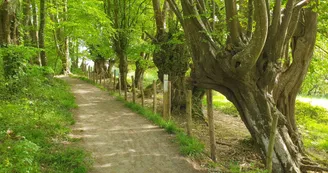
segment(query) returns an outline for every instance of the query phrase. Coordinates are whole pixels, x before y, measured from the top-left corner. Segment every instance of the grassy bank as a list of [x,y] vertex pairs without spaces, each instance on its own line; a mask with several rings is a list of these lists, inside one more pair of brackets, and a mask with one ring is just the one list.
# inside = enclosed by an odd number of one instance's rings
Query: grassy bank
[[73,95],[69,92],[70,90],[66,83],[58,79],[50,77],[45,69],[37,67],[29,67],[25,73],[18,78],[6,79],[0,79],[0,92],[0,172],[53,172],[60,173],[77,172],[82,173],[87,171],[89,163],[87,154],[82,150],[71,145],[74,141],[68,137],[70,130],[69,126],[75,123],[70,110],[76,107]]

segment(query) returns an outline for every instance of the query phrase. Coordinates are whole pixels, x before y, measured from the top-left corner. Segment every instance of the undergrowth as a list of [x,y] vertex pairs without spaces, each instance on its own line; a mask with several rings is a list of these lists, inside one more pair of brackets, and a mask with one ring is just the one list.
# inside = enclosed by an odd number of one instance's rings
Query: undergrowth
[[73,140],[68,137],[70,130],[69,126],[75,123],[70,110],[76,107],[74,96],[69,91],[69,87],[61,80],[51,77],[51,69],[47,69],[39,67],[32,67],[26,64],[24,69],[17,75],[6,78],[0,77],[0,172],[4,173],[19,172],[29,172],[38,173],[36,172],[59,173],[76,172],[81,173],[86,172],[90,164],[88,160],[89,156],[81,149],[66,145],[63,143],[71,143]]

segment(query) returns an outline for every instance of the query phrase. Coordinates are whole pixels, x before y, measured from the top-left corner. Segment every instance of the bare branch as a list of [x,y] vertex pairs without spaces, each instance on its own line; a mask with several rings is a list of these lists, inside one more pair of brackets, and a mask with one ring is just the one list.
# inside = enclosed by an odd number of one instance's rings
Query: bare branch
[[315,46],[325,53],[328,54],[328,51],[324,49],[320,46],[317,44]]
[[280,25],[281,17],[281,0],[276,0],[274,8],[273,13],[272,23],[270,33],[270,37],[274,37],[276,34]]
[[154,43],[157,39],[150,34],[146,31],[143,32],[148,36],[146,37],[149,37]]
[[281,57],[283,49],[284,42],[286,41],[288,29],[289,26],[293,15],[293,11],[294,5],[295,0],[288,0],[284,13],[284,16],[278,32],[280,33],[278,35],[278,33],[273,37],[275,41],[275,43],[273,46],[273,53],[274,53],[272,57],[270,57],[272,61],[274,61]]
[[178,8],[178,6],[175,1],[176,0],[167,0],[168,4],[169,2],[170,7],[176,15],[179,21],[182,25],[183,27],[183,18],[181,13]]
[[231,63],[235,68],[231,71],[238,73],[239,74],[246,74],[246,72],[250,70],[256,63],[261,53],[266,41],[268,31],[268,27],[267,12],[265,0],[255,0],[254,2],[254,6],[255,10],[254,13],[256,25],[254,34],[248,46],[244,48],[244,49],[233,56]]
[[230,32],[229,34],[230,38],[229,38],[231,43],[234,45],[239,45],[240,41],[240,37],[239,24],[237,16],[237,9],[236,0],[225,0],[226,16],[227,23],[229,32]]
[[248,16],[247,31],[247,36],[249,39],[252,35],[253,19],[254,8],[253,7],[253,0],[249,0],[248,3]]

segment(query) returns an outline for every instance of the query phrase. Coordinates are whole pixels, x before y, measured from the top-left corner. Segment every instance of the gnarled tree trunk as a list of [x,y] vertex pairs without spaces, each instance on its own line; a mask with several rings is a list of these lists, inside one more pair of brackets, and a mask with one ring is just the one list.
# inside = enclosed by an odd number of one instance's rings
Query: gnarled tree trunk
[[205,17],[204,4],[187,0],[181,0],[183,14],[179,13],[178,7],[173,0],[168,0],[183,24],[184,30],[193,55],[194,69],[192,73],[193,84],[205,88],[214,89],[225,95],[237,108],[244,123],[260,148],[264,160],[267,153],[273,113],[279,117],[273,157],[273,172],[280,173],[295,172],[299,173],[311,169],[317,169],[312,165],[306,165],[306,159],[296,125],[294,111],[296,95],[302,82],[312,56],[316,35],[317,14],[309,9],[302,9],[309,1],[296,2],[289,0],[281,20],[281,2],[275,4],[275,9],[272,15],[272,24],[268,20],[269,14],[265,0],[254,0],[254,20],[256,24],[255,31],[247,37],[240,28],[238,20],[235,16],[237,14],[236,1],[226,0],[227,24],[230,31],[226,47],[221,47],[209,33],[214,29]]
[[[177,24],[174,20],[172,15],[169,15],[168,19],[166,17],[169,9],[166,0],[162,10],[160,7],[160,0],[153,0],[153,5],[156,22],[157,33],[153,42],[157,47],[153,54],[154,63],[158,69],[158,77],[163,83],[163,78],[164,74],[168,74],[170,80],[172,84],[172,95],[171,100],[173,108],[177,108],[179,111],[181,108],[185,108],[186,100],[186,95],[185,97],[186,90],[186,86],[185,75],[188,69],[190,58],[187,53],[187,48],[182,37],[176,37],[175,34],[179,32]],[[166,28],[166,20],[168,20],[168,24],[169,28]],[[174,40],[179,40],[179,42],[174,43]]]

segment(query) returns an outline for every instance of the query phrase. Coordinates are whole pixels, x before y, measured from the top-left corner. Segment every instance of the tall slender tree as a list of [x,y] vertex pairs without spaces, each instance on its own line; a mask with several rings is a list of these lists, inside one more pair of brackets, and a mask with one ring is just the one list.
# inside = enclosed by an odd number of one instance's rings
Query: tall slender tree
[[45,47],[45,33],[46,15],[46,0],[40,0],[40,20],[39,37],[39,48],[41,49],[40,54],[41,62],[42,66],[47,66],[47,61]]

